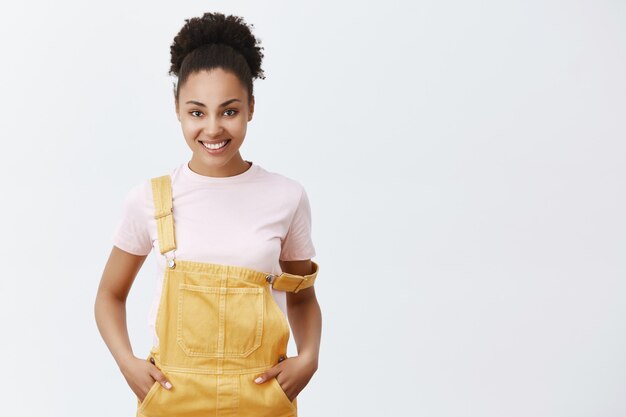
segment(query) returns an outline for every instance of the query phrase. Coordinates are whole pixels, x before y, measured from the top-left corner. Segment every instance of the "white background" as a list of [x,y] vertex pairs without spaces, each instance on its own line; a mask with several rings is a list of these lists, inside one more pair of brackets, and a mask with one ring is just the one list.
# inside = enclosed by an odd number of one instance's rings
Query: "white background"
[[[256,109],[241,151],[243,157],[301,182],[308,190],[313,216],[313,235],[320,271],[315,290],[324,316],[319,369],[298,397],[300,417],[328,416],[615,417],[626,415],[626,4],[622,1],[432,1],[393,2],[251,2],[57,1],[4,2],[0,10],[2,100],[0,165],[2,170],[0,315],[2,334],[0,342],[2,414],[9,416],[132,416],[137,402],[96,328],[93,308],[97,287],[111,247],[110,236],[120,216],[123,198],[133,184],[168,171],[191,157],[174,112],[168,48],[185,19],[211,10],[243,16],[263,43],[266,79],[255,81]],[[154,260],[150,254],[128,298],[128,325],[135,354],[144,358],[152,342],[146,319],[154,283]],[[289,356],[297,354],[291,339]]]

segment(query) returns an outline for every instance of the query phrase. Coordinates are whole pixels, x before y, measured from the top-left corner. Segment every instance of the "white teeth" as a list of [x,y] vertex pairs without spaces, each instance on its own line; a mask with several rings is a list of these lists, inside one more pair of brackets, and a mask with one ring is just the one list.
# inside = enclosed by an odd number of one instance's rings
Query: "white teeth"
[[205,147],[209,149],[218,149],[224,146],[229,141],[227,140],[217,144],[211,144],[203,142],[202,142]]

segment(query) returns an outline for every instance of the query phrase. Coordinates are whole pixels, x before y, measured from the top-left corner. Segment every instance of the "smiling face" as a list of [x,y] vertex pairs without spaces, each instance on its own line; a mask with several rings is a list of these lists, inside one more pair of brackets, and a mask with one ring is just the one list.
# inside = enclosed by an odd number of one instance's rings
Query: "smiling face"
[[[195,172],[205,176],[222,177],[237,175],[247,170],[249,166],[240,155],[239,149],[243,142],[247,131],[247,124],[252,118],[254,107],[254,97],[248,103],[248,92],[237,76],[220,68],[216,68],[210,71],[202,71],[191,74],[184,84],[180,86],[179,95],[176,105],[176,113],[186,141],[193,153],[188,165]],[[226,145],[218,149],[210,149],[219,147],[226,140]]]

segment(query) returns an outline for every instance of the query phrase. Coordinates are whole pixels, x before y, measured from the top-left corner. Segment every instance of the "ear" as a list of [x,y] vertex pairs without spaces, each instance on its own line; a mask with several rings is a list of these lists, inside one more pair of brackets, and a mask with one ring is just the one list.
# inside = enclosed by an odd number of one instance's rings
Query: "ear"
[[250,101],[249,108],[248,121],[251,121],[253,117],[255,100],[254,97],[255,96],[252,96]]
[[180,115],[178,105],[178,100],[175,100],[175,110],[178,121],[180,122]]

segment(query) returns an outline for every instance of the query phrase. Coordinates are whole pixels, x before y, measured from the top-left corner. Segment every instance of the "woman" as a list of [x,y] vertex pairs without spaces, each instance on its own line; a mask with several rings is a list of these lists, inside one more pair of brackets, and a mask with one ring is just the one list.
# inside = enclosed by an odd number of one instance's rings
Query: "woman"
[[[257,40],[240,17],[206,12],[202,17],[187,19],[171,46],[171,74],[178,78],[174,93],[176,112],[186,142],[192,152],[191,159],[172,170],[168,175],[152,178],[132,188],[125,201],[122,217],[113,235],[113,246],[100,283],[95,308],[98,329],[137,399],[137,416],[205,416],[212,415],[297,416],[297,396],[317,370],[321,328],[321,314],[313,286],[318,270],[311,235],[310,205],[305,189],[296,181],[243,159],[239,151],[254,111],[253,78],[264,78],[261,63],[263,56]],[[149,321],[153,332],[153,346],[146,358],[133,355],[125,323],[125,301],[135,276],[153,248],[157,259],[158,279]],[[286,350],[291,326],[299,355],[288,358]],[[158,140],[152,140],[154,150],[158,151]]]

